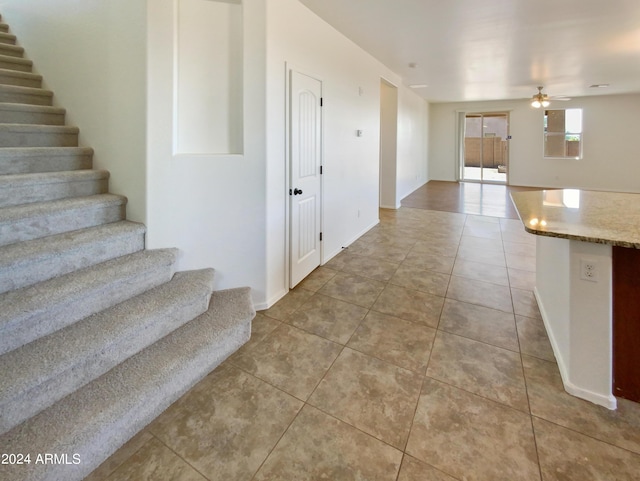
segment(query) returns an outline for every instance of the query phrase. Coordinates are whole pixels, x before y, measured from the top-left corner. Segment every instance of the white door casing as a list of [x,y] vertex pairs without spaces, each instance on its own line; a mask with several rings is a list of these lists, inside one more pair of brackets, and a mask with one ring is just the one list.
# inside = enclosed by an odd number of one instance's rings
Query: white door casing
[[290,243],[289,247],[290,267],[290,288],[294,287],[321,263],[321,223],[322,201],[321,197],[322,135],[322,81],[290,69],[290,97],[289,101],[290,149],[289,161],[290,173],[289,193],[290,205]]

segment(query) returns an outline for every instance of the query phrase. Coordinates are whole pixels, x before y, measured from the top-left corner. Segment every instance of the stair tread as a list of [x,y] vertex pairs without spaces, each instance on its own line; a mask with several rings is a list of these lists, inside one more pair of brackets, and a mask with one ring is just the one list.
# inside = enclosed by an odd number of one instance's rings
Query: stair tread
[[11,157],[18,156],[22,157],[39,156],[47,155],[48,156],[65,156],[71,153],[77,153],[79,152],[91,155],[94,153],[93,148],[89,147],[71,146],[73,147],[48,147],[7,147],[0,148],[0,160],[4,157]]
[[42,75],[37,74],[30,72],[25,72],[7,69],[0,68],[0,75],[10,76],[13,77],[26,78],[38,80],[42,80],[43,79]]
[[[0,293],[20,288],[55,277],[67,274],[71,271],[91,266],[144,248],[144,235],[146,231],[145,225],[128,221],[120,221],[112,223],[12,244],[0,247],[0,273],[11,273],[0,281]],[[28,271],[34,266],[38,266],[37,274]],[[118,242],[127,241],[123,248]],[[111,243],[111,249],[106,248]]]
[[101,194],[43,202],[0,208],[0,224],[16,220],[32,217],[38,217],[46,214],[50,215],[54,215],[59,212],[87,208],[88,206],[106,204],[120,204],[126,201],[126,197],[119,195],[107,193],[109,194]]
[[4,131],[5,132],[28,133],[38,132],[55,134],[58,133],[75,134],[79,133],[79,128],[75,126],[59,125],[33,124],[0,123],[0,132]]
[[[213,288],[213,269],[204,269],[197,271],[177,273],[171,281],[98,313],[2,356],[0,364],[0,376],[3,380],[3,388],[0,392],[0,433],[42,410],[151,344],[206,311]],[[19,399],[28,398],[33,405],[27,411]],[[135,335],[143,332],[144,336]]]
[[19,55],[20,56],[24,55],[24,48],[20,46],[4,43],[0,43],[0,49],[3,49],[8,52],[12,52]]
[[0,92],[15,93],[53,97],[53,91],[47,89],[14,85],[0,84]]
[[[73,316],[67,315],[64,320],[67,325],[136,295],[146,290],[144,285],[132,285],[122,300],[115,302],[110,298],[101,298],[100,302],[89,307],[81,305],[81,301],[90,297],[92,293],[103,295],[114,282],[124,282],[128,279],[133,279],[143,271],[161,265],[170,266],[170,276],[162,282],[167,282],[173,274],[173,267],[177,257],[177,249],[158,249],[154,250],[146,250],[123,256],[30,286],[0,294],[0,332],[6,333],[20,328],[23,324],[40,316],[46,316],[51,319],[55,310],[61,306],[74,304]],[[49,326],[38,324],[31,326],[33,339],[51,332],[56,329],[48,330]],[[1,352],[7,352],[11,349],[5,349]]]
[[33,64],[32,60],[19,57],[16,57],[0,54],[0,61],[2,61],[20,64],[27,65],[33,65]]
[[81,480],[119,447],[158,415],[244,343],[250,337],[250,322],[255,314],[247,287],[213,293],[208,310],[201,315],[49,408],[1,436],[0,441],[6,452],[30,453],[33,459],[40,453],[51,452],[78,453],[83,461],[78,465],[46,465],[33,463],[20,466],[8,466],[7,479],[40,480],[45,472],[53,479]]
[[11,111],[18,111],[29,112],[59,114],[66,114],[66,109],[58,107],[53,106],[39,105],[16,103],[0,102],[0,110]]
[[109,171],[98,169],[88,169],[84,170],[64,171],[38,173],[32,173],[10,174],[0,175],[0,189],[28,185],[37,185],[63,183],[84,181],[91,180],[108,179],[110,176]]

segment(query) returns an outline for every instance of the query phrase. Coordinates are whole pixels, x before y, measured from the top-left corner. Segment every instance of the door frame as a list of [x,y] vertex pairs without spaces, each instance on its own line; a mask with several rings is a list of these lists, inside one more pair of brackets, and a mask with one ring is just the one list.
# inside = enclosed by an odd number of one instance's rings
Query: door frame
[[[320,82],[321,86],[321,96],[324,96],[324,81],[322,77],[304,68],[288,62],[285,62],[284,68],[285,72],[285,112],[284,167],[283,172],[285,180],[284,202],[285,210],[285,247],[285,253],[284,257],[285,263],[285,288],[287,291],[291,289],[291,212],[291,198],[289,191],[293,186],[291,180],[292,162],[291,155],[291,74],[293,71],[312,78]],[[324,219],[324,177],[326,174],[325,170],[324,125],[325,120],[324,111],[324,107],[321,107],[320,132],[320,155],[321,159],[320,164],[324,170],[320,178],[320,229],[323,233]],[[320,256],[320,265],[324,265],[324,242],[319,242]]]
[[[501,185],[510,185],[510,165],[511,157],[510,153],[511,127],[511,115],[512,109],[499,109],[495,110],[470,111],[464,110],[456,110],[456,147],[455,151],[456,159],[456,177],[457,182],[465,182]],[[466,116],[470,114],[482,115],[487,114],[504,114],[507,118],[507,154],[508,162],[505,182],[497,181],[483,180],[465,179],[463,174],[464,164],[464,150],[465,126]]]

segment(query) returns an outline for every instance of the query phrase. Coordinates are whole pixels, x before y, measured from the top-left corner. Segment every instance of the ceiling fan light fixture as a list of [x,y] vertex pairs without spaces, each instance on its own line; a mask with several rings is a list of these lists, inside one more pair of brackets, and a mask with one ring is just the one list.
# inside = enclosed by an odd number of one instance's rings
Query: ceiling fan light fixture
[[532,100],[531,105],[533,108],[548,107],[550,104],[547,94],[543,94],[542,91],[543,87],[538,85],[538,93],[532,96]]

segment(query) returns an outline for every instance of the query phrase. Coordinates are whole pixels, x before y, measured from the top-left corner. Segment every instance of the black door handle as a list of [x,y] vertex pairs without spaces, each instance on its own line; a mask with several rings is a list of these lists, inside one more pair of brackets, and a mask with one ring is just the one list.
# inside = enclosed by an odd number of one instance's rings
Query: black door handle
[[294,190],[294,195],[302,194],[304,192],[300,189],[296,188]]

